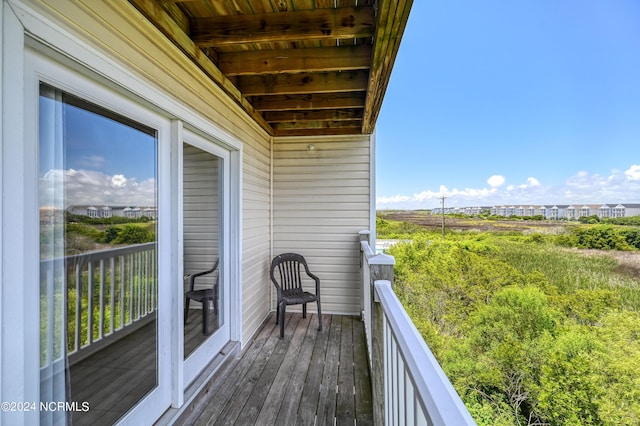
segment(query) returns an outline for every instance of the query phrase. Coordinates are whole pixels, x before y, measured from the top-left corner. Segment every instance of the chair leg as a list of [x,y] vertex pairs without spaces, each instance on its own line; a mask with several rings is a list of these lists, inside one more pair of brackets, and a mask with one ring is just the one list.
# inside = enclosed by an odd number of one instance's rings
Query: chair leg
[[318,331],[322,331],[322,323],[321,304],[319,298],[317,301],[318,316],[319,324]]
[[302,315],[304,319],[305,317],[306,319],[307,309],[307,304],[305,304],[307,303],[303,304],[303,310],[302,308],[303,313]]
[[276,313],[276,325],[278,325],[279,321],[280,309],[280,305],[281,301],[279,301],[277,302]]
[[280,338],[283,339],[284,337],[285,313],[286,315],[286,303],[282,302],[280,304],[281,315],[280,328]]
[[189,308],[190,300],[189,298],[186,298],[185,302],[184,315],[184,323],[186,326],[187,322],[188,312]]
[[204,299],[202,302],[203,316],[203,334],[206,335],[208,334],[209,311],[209,303],[208,299]]

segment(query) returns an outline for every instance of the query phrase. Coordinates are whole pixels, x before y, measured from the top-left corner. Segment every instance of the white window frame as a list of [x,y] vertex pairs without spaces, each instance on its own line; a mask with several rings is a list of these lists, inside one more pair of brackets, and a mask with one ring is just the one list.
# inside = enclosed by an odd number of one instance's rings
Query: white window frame
[[[242,255],[242,169],[243,143],[197,112],[175,100],[161,88],[141,78],[41,14],[30,5],[19,0],[3,0],[0,10],[2,54],[0,58],[1,116],[0,150],[2,198],[0,202],[0,220],[2,227],[0,274],[2,281],[0,295],[0,325],[11,323],[12,327],[4,327],[0,340],[0,396],[3,401],[39,401],[39,357],[36,340],[39,335],[39,320],[33,313],[33,301],[38,292],[38,258],[33,255],[38,246],[37,147],[34,143],[22,143],[35,124],[34,117],[26,116],[26,97],[24,88],[26,80],[24,69],[27,45],[44,53],[51,60],[81,78],[86,78],[113,95],[154,112],[167,120],[169,131],[163,123],[162,134],[169,133],[170,143],[158,141],[158,168],[159,208],[165,216],[159,223],[160,276],[175,282],[182,279],[177,255],[179,244],[177,221],[179,205],[175,191],[168,191],[178,180],[177,149],[183,142],[181,133],[185,128],[229,150],[229,235],[228,268],[230,311],[230,340],[240,342],[242,337]],[[159,354],[162,359],[170,359],[171,405],[176,408],[184,405],[183,358],[174,347],[183,348],[182,327],[171,327],[170,337],[163,336]],[[173,284],[174,294],[159,301],[164,309],[178,318],[182,318],[182,290]],[[34,424],[39,421],[39,412],[0,413],[0,422]],[[122,112],[115,97],[110,104],[100,99],[97,103],[116,112]],[[64,77],[60,80],[49,78],[49,83],[63,90],[70,88]],[[141,419],[133,415],[125,417],[124,422],[132,424]],[[7,285],[20,280],[26,285]],[[169,329],[163,322],[160,329]],[[167,152],[162,144],[168,144]]]

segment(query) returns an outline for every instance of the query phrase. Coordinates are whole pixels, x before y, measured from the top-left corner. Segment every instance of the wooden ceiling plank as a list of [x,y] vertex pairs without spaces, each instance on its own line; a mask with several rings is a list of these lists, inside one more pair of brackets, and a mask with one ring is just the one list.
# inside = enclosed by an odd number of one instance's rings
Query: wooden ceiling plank
[[234,101],[238,104],[264,129],[270,134],[273,134],[273,129],[243,96],[236,86],[234,86],[231,82],[192,41],[166,12],[154,0],[130,0],[131,3],[143,14],[162,32],[175,44],[216,84]]
[[242,76],[238,77],[238,87],[245,96],[257,96],[271,94],[291,94],[324,93],[362,91],[367,87],[368,79],[368,71],[348,71],[346,72],[307,73],[291,74],[278,74],[254,76]]
[[354,92],[323,94],[287,95],[255,96],[249,100],[257,111],[262,111],[308,110],[313,109],[317,110],[328,109],[355,108],[363,108],[365,104],[365,94],[363,90],[362,92]]
[[363,109],[339,109],[337,110],[310,110],[288,111],[283,111],[265,112],[263,115],[266,121],[270,123],[295,122],[322,121],[346,121],[361,120],[363,116]]
[[363,45],[361,46],[331,47],[320,48],[265,50],[245,52],[221,53],[218,58],[218,65],[221,71],[229,76],[259,74],[292,73],[328,71],[341,71],[364,69],[368,69],[370,65],[372,50],[371,46]]
[[329,9],[312,9],[308,10],[211,17],[194,19],[191,24],[192,38],[199,47],[206,46],[212,47],[233,44],[260,43],[269,43],[283,41],[295,41],[354,38],[361,37],[372,37],[375,24],[375,16],[373,7],[369,6]]

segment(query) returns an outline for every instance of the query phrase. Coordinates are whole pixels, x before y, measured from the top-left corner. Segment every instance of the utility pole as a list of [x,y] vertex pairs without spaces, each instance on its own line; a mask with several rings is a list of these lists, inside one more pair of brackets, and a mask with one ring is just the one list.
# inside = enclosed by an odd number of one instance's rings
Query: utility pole
[[445,237],[445,201],[446,197],[444,195],[441,197],[442,205],[442,238],[444,241]]

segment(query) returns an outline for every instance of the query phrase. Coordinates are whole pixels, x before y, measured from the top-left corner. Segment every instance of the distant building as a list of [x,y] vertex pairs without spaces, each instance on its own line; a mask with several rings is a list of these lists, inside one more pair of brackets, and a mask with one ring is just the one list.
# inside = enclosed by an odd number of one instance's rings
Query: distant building
[[[635,216],[640,216],[640,204],[624,203],[619,204],[580,204],[566,205],[562,204],[548,205],[500,205],[488,207],[446,207],[443,213],[448,214],[459,213],[469,215],[476,215],[486,212],[492,215],[508,217],[514,216],[521,217],[541,216],[546,219],[553,220],[565,219],[576,220],[582,217],[597,216],[600,218],[617,218]],[[442,214],[443,209],[441,207],[432,209],[432,214]]]
[[135,219],[145,216],[153,219],[157,219],[157,208],[148,206],[136,206],[132,207],[128,206],[103,206],[99,208],[92,205],[74,205],[66,209],[70,214],[83,215],[93,218],[108,218],[116,216],[119,217],[125,217]]

